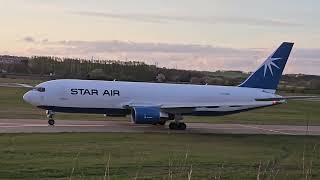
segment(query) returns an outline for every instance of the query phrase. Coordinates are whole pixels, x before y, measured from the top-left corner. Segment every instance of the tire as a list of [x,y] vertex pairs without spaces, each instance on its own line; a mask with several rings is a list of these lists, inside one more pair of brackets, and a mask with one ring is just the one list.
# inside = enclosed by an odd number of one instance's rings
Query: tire
[[172,130],[176,130],[177,128],[177,124],[173,122],[172,121],[169,125],[169,128]]
[[178,124],[174,122],[173,122],[169,124],[169,128],[172,130],[185,130],[187,126],[186,125],[185,123],[178,123]]
[[185,130],[186,128],[186,124],[184,123],[179,123],[178,128],[180,130]]
[[53,119],[49,119],[51,120],[48,120],[48,124],[52,126],[56,123],[55,122]]

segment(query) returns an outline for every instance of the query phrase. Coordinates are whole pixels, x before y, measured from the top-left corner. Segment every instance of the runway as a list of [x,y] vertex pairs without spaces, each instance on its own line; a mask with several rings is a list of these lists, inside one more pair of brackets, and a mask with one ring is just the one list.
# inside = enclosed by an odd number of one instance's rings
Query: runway
[[187,123],[188,127],[186,131],[179,131],[169,130],[168,126],[139,125],[133,124],[131,122],[117,121],[78,121],[74,120],[70,121],[62,120],[56,120],[56,126],[48,126],[46,120],[32,120],[10,119],[0,119],[0,133],[52,133],[75,132],[118,132],[141,133],[153,132],[162,133],[182,133],[205,134],[266,134],[289,135],[320,135],[320,126],[305,126],[283,125],[264,125],[242,124],[219,124],[197,123]]

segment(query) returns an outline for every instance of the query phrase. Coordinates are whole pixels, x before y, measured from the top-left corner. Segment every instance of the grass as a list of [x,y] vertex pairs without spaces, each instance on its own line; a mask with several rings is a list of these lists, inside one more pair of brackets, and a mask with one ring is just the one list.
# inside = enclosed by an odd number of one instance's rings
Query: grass
[[320,142],[320,137],[269,136],[229,135],[215,135],[167,134],[87,133],[65,133],[61,134],[4,134],[0,136],[0,179],[17,179],[21,178],[28,179],[104,179],[105,175],[113,179],[150,179],[186,179],[190,171],[192,179],[256,179],[259,173],[260,179],[270,179],[274,176],[278,179],[305,179],[306,174],[311,170],[313,179],[320,179],[320,160],[318,143]]
[[[288,103],[272,107],[265,108],[237,114],[233,115],[216,117],[185,117],[186,122],[196,122],[219,123],[243,123],[266,124],[282,124],[305,125],[308,121],[310,125],[320,125],[320,101],[316,102],[306,101],[289,101]],[[6,88],[0,87],[0,118],[19,119],[46,119],[44,110],[39,109],[23,101],[22,96],[29,89],[19,88]],[[61,119],[68,120],[119,120],[128,121],[130,118],[121,118],[105,117],[102,115],[78,114],[72,114],[58,113],[56,117],[57,120]],[[0,83],[9,82],[14,82],[23,83],[22,79],[14,79],[0,78]],[[24,83],[33,84],[37,84],[34,79]]]
[[[243,135],[186,134],[128,133],[62,133],[58,134],[0,134],[0,179],[169,179],[213,179],[231,179],[236,180],[249,179],[320,179],[320,157],[318,144],[320,141],[320,137],[308,136]],[[222,117],[186,117],[186,122],[235,123],[280,124],[298,124],[305,125],[307,120],[312,124],[320,124],[320,102],[292,101],[283,105]],[[21,96],[28,90],[21,88],[0,88],[0,118],[37,119],[45,119],[44,111],[36,108],[24,102]],[[59,112],[56,119],[105,120],[103,115],[64,114]],[[114,118],[110,120],[129,120],[125,118]],[[31,84],[36,82],[26,82],[18,80],[21,82]],[[0,82],[13,80],[5,80],[0,78]]]
[[191,122],[195,121],[202,122],[227,123],[246,123],[251,124],[249,123],[260,124],[281,124],[302,125],[306,125],[308,120],[309,125],[320,125],[320,112],[319,110],[320,106],[320,102],[302,101],[290,101],[285,104],[274,106],[242,113],[227,116],[217,117],[188,117],[187,121]]
[[28,77],[24,78],[23,79],[21,78],[0,78],[0,83],[20,83],[32,85],[36,85],[41,83],[42,82],[44,81],[42,80],[32,79],[28,79]]

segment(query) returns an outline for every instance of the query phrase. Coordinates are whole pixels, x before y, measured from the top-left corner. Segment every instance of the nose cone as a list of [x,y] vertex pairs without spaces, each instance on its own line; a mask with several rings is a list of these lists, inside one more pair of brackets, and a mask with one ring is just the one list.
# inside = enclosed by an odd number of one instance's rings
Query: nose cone
[[27,102],[33,105],[39,105],[40,103],[40,98],[36,93],[32,91],[28,91],[28,92],[24,94],[23,99]]
[[23,97],[24,101],[29,102],[30,97],[30,93],[28,92],[24,94]]

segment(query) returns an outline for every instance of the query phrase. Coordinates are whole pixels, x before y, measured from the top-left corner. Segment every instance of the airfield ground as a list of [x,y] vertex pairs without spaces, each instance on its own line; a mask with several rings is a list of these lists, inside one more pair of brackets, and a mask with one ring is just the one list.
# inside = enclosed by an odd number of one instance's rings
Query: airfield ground
[[307,126],[285,125],[267,125],[245,124],[226,124],[192,123],[187,123],[188,128],[183,131],[175,131],[169,129],[168,125],[164,126],[159,125],[155,126],[151,125],[137,125],[130,122],[122,121],[96,121],[60,120],[53,126],[49,126],[46,121],[42,120],[24,119],[0,119],[0,133],[64,133],[68,132],[73,133],[73,132],[80,133],[108,133],[112,132],[125,133],[162,133],[166,134],[171,133],[200,134],[236,134],[269,135],[290,135],[294,136],[315,135],[320,136],[320,126]]
[[306,179],[312,175],[312,179],[320,179],[319,137],[291,136],[256,135],[229,135],[189,134],[123,133],[62,133],[60,134],[1,134],[0,139],[0,179],[46,179],[50,178],[63,179],[108,179],[108,174],[111,179],[155,179],[186,179],[189,173],[193,179],[257,179],[258,174],[261,179],[300,179]]
[[[320,136],[263,135],[235,134],[225,134],[200,132],[196,133],[178,133],[165,130],[165,133],[152,132],[118,133],[54,133],[0,134],[0,179],[110,179],[163,179],[187,179],[189,174],[193,179],[313,179],[320,179],[320,157],[319,148]],[[222,124],[241,124],[245,126],[255,124],[296,125],[320,125],[320,102],[300,101],[291,101],[286,104],[225,117],[187,117],[185,121],[190,122],[211,123],[207,126],[218,126]],[[22,95],[28,89],[14,88],[4,88],[0,87],[0,114],[1,130],[7,126],[19,126],[15,119],[34,119],[29,121],[25,120],[20,124],[36,124],[41,122],[40,127],[49,128],[45,126],[45,116],[43,111],[33,107],[22,100]],[[58,114],[56,118],[58,124],[60,120],[83,120],[81,121],[64,121],[79,124],[94,120],[100,122],[107,119],[100,115]],[[108,120],[115,120],[127,125],[128,118],[108,118]],[[22,83],[31,84],[35,81],[26,81]],[[9,80],[0,79],[0,82]]]

